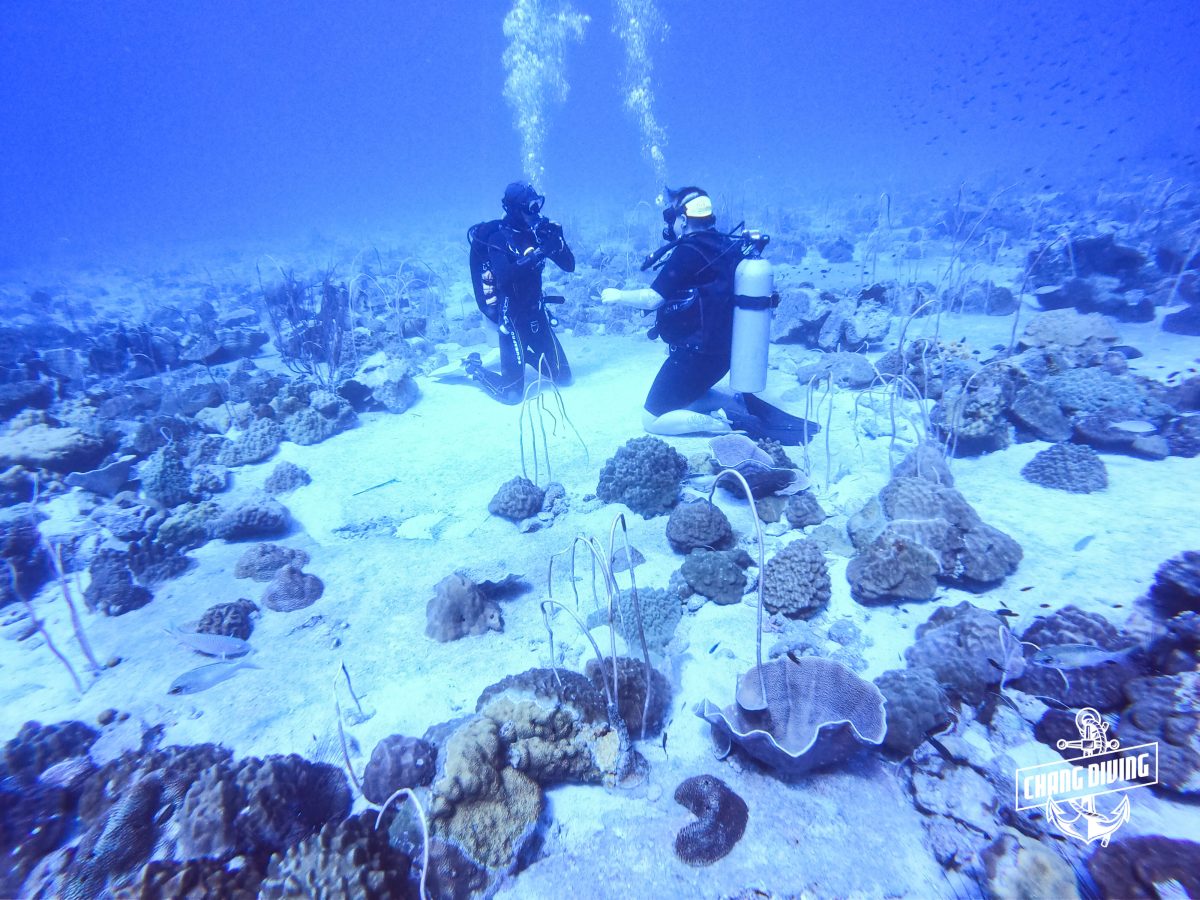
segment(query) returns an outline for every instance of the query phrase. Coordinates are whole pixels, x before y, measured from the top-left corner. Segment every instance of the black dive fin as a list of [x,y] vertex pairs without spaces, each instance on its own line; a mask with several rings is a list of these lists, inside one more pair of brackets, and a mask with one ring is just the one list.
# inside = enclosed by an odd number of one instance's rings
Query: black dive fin
[[723,407],[734,429],[745,433],[753,439],[772,439],[786,446],[801,446],[821,431],[819,424],[789,414],[749,393],[734,394],[734,402]]

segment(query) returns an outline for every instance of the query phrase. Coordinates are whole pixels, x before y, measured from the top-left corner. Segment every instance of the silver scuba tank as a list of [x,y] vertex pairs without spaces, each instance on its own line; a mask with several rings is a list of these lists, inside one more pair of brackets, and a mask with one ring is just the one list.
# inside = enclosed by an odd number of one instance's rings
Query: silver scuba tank
[[765,389],[766,384],[772,310],[778,302],[773,286],[773,276],[770,262],[761,258],[745,258],[737,265],[734,278],[734,306],[732,332],[730,387],[735,392],[757,393]]

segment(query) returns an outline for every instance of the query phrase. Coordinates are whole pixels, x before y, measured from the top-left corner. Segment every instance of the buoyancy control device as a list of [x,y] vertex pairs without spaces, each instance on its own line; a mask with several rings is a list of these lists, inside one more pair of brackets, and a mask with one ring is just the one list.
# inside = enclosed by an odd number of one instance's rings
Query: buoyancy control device
[[747,231],[742,234],[742,259],[734,272],[734,285],[730,380],[731,390],[741,393],[756,393],[765,389],[766,384],[771,322],[774,308],[779,304],[779,296],[774,290],[771,264],[760,256],[770,238],[755,231]]
[[[764,389],[766,384],[771,322],[774,310],[779,304],[779,295],[774,291],[771,265],[761,256],[771,237],[756,230],[742,228],[744,223],[725,235],[733,240],[726,252],[740,252],[742,258],[734,270],[730,384],[735,392],[755,393]],[[641,266],[642,271],[659,268],[670,253],[687,237],[673,239],[645,258]],[[647,333],[651,339],[662,336],[670,342],[670,338],[662,335],[661,320]]]

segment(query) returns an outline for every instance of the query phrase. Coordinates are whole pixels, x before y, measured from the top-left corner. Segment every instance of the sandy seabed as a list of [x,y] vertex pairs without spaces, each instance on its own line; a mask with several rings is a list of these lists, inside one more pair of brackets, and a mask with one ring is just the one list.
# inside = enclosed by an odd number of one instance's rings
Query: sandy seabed
[[[607,539],[616,514],[625,511],[630,540],[648,559],[638,570],[638,586],[663,587],[681,560],[665,542],[665,517],[645,520],[622,507],[589,505],[603,462],[640,430],[640,406],[663,349],[639,335],[573,337],[563,339],[576,379],[561,395],[574,430],[549,421],[545,448],[516,407],[501,406],[475,387],[420,378],[421,400],[404,414],[365,413],[357,427],[312,447],[285,443],[272,460],[235,470],[225,504],[256,490],[280,459],[305,467],[313,482],[281,498],[295,520],[292,533],[278,542],[305,550],[326,591],[316,605],[286,614],[264,610],[252,637],[254,666],[200,694],[168,696],[170,681],[202,661],[164,630],[196,619],[212,603],[261,597],[262,585],[233,578],[234,564],[250,544],[208,543],[191,554],[196,563],[182,576],[160,586],[150,605],[117,618],[86,615],[86,629],[100,659],[119,658],[78,697],[57,661],[36,640],[0,642],[0,732],[14,735],[24,721],[94,720],[109,707],[130,713],[130,727],[105,739],[133,741],[141,726],[164,725],[163,744],[220,742],[240,756],[293,752],[337,761],[335,689],[344,710],[351,705],[339,672],[344,662],[369,717],[346,726],[359,772],[377,741],[392,734],[422,735],[429,726],[471,712],[481,690],[503,677],[552,662],[539,602],[548,596],[548,561],[580,535]],[[924,843],[921,821],[892,765],[870,754],[841,769],[790,782],[713,757],[706,724],[691,712],[705,697],[724,706],[755,657],[755,594],[739,606],[705,606],[683,618],[665,665],[676,689],[666,738],[641,747],[650,764],[647,782],[631,791],[575,786],[552,789],[544,855],[501,892],[512,897],[613,896],[616,884],[639,885],[643,896],[716,896],[755,886],[772,890],[926,896],[954,891]],[[983,518],[1020,542],[1025,556],[1016,574],[982,596],[947,589],[935,603],[866,608],[851,599],[842,556],[828,555],[834,593],[823,621],[850,620],[863,631],[866,679],[900,666],[914,631],[936,607],[966,600],[988,609],[1011,608],[1015,630],[1068,602],[1124,625],[1164,559],[1200,546],[1200,459],[1143,460],[1106,454],[1109,489],[1084,496],[1048,490],[1021,479],[1020,468],[1046,444],[1034,442],[951,464],[958,488]],[[856,424],[853,391],[835,391],[828,433],[791,456],[808,462],[816,494],[839,527],[887,482],[889,440],[864,435],[864,414],[883,426],[886,411],[860,407]],[[674,835],[692,816],[671,799],[680,780],[703,772],[718,775],[748,802],[751,818],[744,838],[731,855],[704,869],[688,868],[670,850]],[[518,574],[533,590],[503,605],[504,631],[442,644],[425,637],[426,605],[438,581],[458,570],[479,581]],[[546,528],[526,534],[486,510],[500,484],[521,473],[522,428],[529,463],[535,441],[567,492],[571,509]],[[1195,365],[1196,348],[1150,325],[1120,325],[1121,341],[1143,350],[1130,370],[1151,377]],[[1200,835],[1200,810],[1138,791],[1126,834]],[[802,415],[793,368],[818,354],[798,347],[774,347],[767,399]],[[1008,342],[1010,319],[947,315],[941,331],[982,348]],[[89,503],[78,491],[43,503],[48,538],[78,530]],[[34,601],[52,634],[79,661],[57,585],[51,584]],[[572,623],[560,616],[554,628],[560,663],[580,671],[591,651]],[[758,556],[747,504],[718,494],[742,545]],[[1049,748],[1032,743],[1002,748],[1022,766],[1055,758]],[[767,556],[801,534],[780,524],[768,526]],[[692,436],[669,441],[686,457],[706,453],[708,439]],[[571,586],[557,567],[552,596],[569,602]],[[912,445],[913,428],[905,422],[898,449]],[[933,324],[921,319],[907,337],[921,337]],[[607,628],[593,631],[606,649]],[[471,348],[448,347],[452,359]]]

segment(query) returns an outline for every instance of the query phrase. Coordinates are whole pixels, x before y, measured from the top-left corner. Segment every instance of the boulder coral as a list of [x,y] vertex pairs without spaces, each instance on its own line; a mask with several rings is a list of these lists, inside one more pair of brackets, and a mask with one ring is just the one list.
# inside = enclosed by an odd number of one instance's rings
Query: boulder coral
[[681,502],[671,510],[666,529],[667,540],[675,553],[686,554],[697,548],[714,549],[725,549],[732,545],[734,537],[728,518],[717,506],[703,499]]
[[[1136,655],[1128,654],[1071,669],[1067,678],[1059,669],[1028,662],[1022,677],[1013,680],[1013,685],[1028,694],[1050,698],[1072,708],[1091,707],[1103,712],[1118,711],[1125,703],[1125,684],[1144,673]],[[1083,611],[1071,603],[1046,616],[1037,618],[1021,635],[1021,640],[1034,647],[1047,648],[1071,644],[1092,646],[1107,651],[1119,651],[1132,648],[1138,643],[1135,639],[1124,634],[1101,614]]]
[[425,632],[428,637],[443,643],[459,639],[468,635],[480,635],[490,631],[503,631],[503,622],[499,606],[479,585],[461,573],[452,573],[435,586],[435,596],[428,601],[426,610],[427,620]]
[[426,740],[399,735],[391,735],[380,741],[376,746],[364,770],[363,779],[363,796],[372,803],[382,804],[400,788],[413,788],[428,785],[434,776],[438,749]]
[[469,859],[495,873],[519,869],[545,808],[542,787],[564,782],[614,783],[638,757],[630,751],[621,723],[609,723],[606,696],[583,675],[564,670],[535,669],[505,678],[483,690],[476,704],[476,714],[427,733],[426,738],[440,743],[437,772],[431,785],[429,813],[434,836],[458,844]]
[[491,514],[516,522],[533,516],[542,510],[545,492],[530,480],[521,476],[517,476],[502,485],[489,503],[488,510]]
[[544,785],[566,781],[595,783],[605,779],[607,752],[601,748],[615,731],[609,721],[605,695],[585,676],[575,672],[534,669],[508,677],[482,691],[476,706],[477,712],[497,723],[505,740],[509,763]]
[[830,600],[831,584],[823,552],[818,544],[808,539],[793,540],[765,564],[763,605],[770,611],[794,618],[807,618],[824,608]]
[[277,571],[265,590],[262,599],[263,605],[270,609],[280,612],[292,611],[310,606],[323,594],[324,584],[317,576],[302,572],[300,568],[291,564],[286,564]]
[[1027,481],[1049,488],[1074,493],[1089,493],[1104,490],[1108,483],[1106,468],[1096,451],[1088,445],[1065,443],[1056,444],[1037,453],[1021,470],[1022,477]]
[[160,448],[139,466],[138,474],[142,487],[142,492],[149,498],[166,507],[173,507],[194,499],[191,473],[184,462],[178,450],[172,446]]
[[319,831],[271,857],[258,894],[259,900],[289,900],[293,898],[358,898],[362,900],[386,900],[410,895],[409,875],[411,862],[408,856],[390,844],[386,830],[375,828],[373,811],[339,821],[326,823]]
[[545,802],[541,789],[533,779],[507,764],[505,743],[501,738],[499,725],[491,719],[481,716],[473,718],[453,733],[443,747],[438,774],[431,787],[429,813],[431,827],[435,835],[455,841],[472,860],[492,870],[510,871],[515,868],[543,812]]
[[214,536],[231,542],[235,541],[276,537],[286,534],[292,522],[286,507],[267,495],[263,494],[251,498],[237,506],[226,510],[211,523],[211,531]]
[[289,564],[302,569],[310,560],[309,555],[301,549],[285,547],[271,543],[259,543],[247,549],[239,559],[234,568],[234,577],[239,578],[248,578],[258,582],[269,582],[282,567]]
[[866,605],[904,601],[930,600],[935,596],[938,586],[937,578],[942,570],[938,556],[920,543],[886,532],[878,538],[861,553],[848,562],[846,574],[854,599]]
[[311,483],[312,479],[308,472],[296,464],[283,460],[276,465],[264,483],[263,491],[272,496],[277,496],[291,491]]
[[1191,797],[1200,796],[1200,671],[1191,671],[1171,676],[1154,676],[1133,679],[1124,687],[1130,702],[1120,717],[1118,736],[1125,747],[1154,742],[1158,745],[1158,783],[1161,790]]
[[629,440],[604,464],[595,493],[604,503],[623,503],[633,511],[647,519],[669,512],[679,499],[679,484],[688,471],[687,460],[665,442],[650,435]]
[[233,602],[216,604],[206,609],[194,629],[200,633],[237,637],[242,640],[247,640],[253,632],[254,620],[259,614],[258,606],[248,599],[239,599]]
[[93,559],[89,567],[91,581],[83,594],[87,608],[112,616],[117,616],[145,606],[154,598],[151,592],[144,587],[134,582],[132,573],[127,563],[127,555],[121,551],[102,549]]
[[1019,677],[1024,671],[1023,657],[1009,653],[1016,640],[1009,635],[1008,625],[998,616],[964,601],[954,607],[937,608],[926,622],[916,629],[917,641],[904,654],[910,668],[923,667],[930,670],[950,696],[973,705],[981,704],[987,691],[998,686],[1003,678],[1012,679]]
[[906,757],[925,741],[928,735],[947,726],[954,720],[946,694],[931,671],[922,667],[885,671],[874,681],[886,699],[887,725],[884,747],[897,756]]
[[229,468],[259,462],[269,458],[276,452],[283,437],[283,431],[272,418],[256,418],[237,439],[224,445],[214,461]]
[[1155,580],[1150,592],[1152,598],[1160,608],[1172,615],[1187,611],[1200,612],[1200,551],[1187,550],[1173,557],[1159,566],[1155,573]]
[[984,522],[957,489],[922,477],[896,476],[846,526],[859,554],[846,571],[855,597],[863,602],[874,603],[905,599],[931,599],[931,577],[944,584],[978,591],[996,584],[1015,571],[1023,555],[1020,545],[1006,534]]
[[689,588],[697,594],[707,598],[719,605],[727,605],[740,602],[746,590],[747,582],[746,569],[755,563],[746,550],[712,550],[696,549],[690,553],[681,566],[680,573]]

